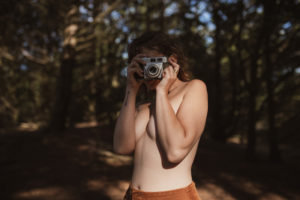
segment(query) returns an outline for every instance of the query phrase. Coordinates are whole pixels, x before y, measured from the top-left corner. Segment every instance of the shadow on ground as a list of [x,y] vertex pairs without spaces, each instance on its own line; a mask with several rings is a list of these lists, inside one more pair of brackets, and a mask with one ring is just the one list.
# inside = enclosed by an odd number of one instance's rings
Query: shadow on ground
[[267,156],[261,155],[261,154],[257,156],[257,160],[250,162],[245,159],[245,149],[236,144],[222,144],[212,142],[208,144],[203,144],[199,146],[199,151],[193,167],[193,176],[196,183],[198,182],[199,192],[204,199],[208,199],[249,200],[281,200],[300,199],[300,194],[298,181],[300,177],[300,166],[299,161],[294,162],[288,160],[284,160],[280,163],[276,163],[268,162]]
[[[62,133],[52,133],[11,131],[7,132],[3,131],[0,135],[0,175],[1,199],[8,200],[48,200],[52,199],[61,200],[115,200],[122,199],[124,193],[128,186],[132,170],[132,158],[128,156],[120,156],[112,153],[112,129],[101,127],[71,129]],[[255,199],[259,200],[268,199],[272,200],[281,199],[300,199],[298,188],[299,172],[299,164],[286,162],[276,164],[268,163],[263,159],[250,163],[244,160],[243,149],[239,146],[210,143],[200,145],[199,150],[193,169],[193,174],[199,193],[203,200],[212,199],[216,200],[221,199]]]

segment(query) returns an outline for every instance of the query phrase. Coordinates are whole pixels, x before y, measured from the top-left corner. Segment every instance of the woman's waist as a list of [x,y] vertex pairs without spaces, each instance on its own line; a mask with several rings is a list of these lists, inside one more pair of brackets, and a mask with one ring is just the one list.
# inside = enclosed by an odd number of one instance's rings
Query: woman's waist
[[133,187],[139,190],[148,191],[163,191],[181,188],[186,186],[190,184],[192,181],[191,171],[189,170],[163,169],[137,169],[135,168],[133,172],[132,180],[131,182]]

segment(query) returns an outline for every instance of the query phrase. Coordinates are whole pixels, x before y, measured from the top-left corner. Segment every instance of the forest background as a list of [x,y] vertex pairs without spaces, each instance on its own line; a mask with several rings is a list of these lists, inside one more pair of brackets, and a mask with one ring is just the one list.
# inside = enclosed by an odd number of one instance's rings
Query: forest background
[[68,0],[62,1],[42,0],[0,1],[0,135],[2,139],[2,164],[11,163],[12,141],[23,134],[22,138],[35,137],[27,133],[33,133],[41,138],[55,135],[59,137],[86,128],[97,128],[100,140],[106,141],[109,150],[114,125],[123,101],[126,83],[120,72],[127,64],[127,46],[132,40],[146,31],[155,30],[166,32],[179,40],[188,58],[189,68],[193,78],[201,79],[206,83],[209,97],[209,109],[206,127],[201,139],[201,144],[237,145],[241,148],[242,156],[238,159],[244,159],[248,162],[256,162],[260,159],[273,163],[289,163],[296,168],[300,155],[300,122],[300,0],[294,0],[210,0],[156,0],[152,1],[134,0],[117,1],[101,0]]

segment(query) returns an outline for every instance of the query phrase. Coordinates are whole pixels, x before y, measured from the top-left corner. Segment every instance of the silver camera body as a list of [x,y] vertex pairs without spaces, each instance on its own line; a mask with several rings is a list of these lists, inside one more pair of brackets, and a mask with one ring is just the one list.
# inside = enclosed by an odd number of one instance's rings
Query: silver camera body
[[141,59],[146,62],[146,63],[144,67],[144,78],[145,80],[162,79],[163,77],[163,71],[169,64],[167,57],[145,57]]

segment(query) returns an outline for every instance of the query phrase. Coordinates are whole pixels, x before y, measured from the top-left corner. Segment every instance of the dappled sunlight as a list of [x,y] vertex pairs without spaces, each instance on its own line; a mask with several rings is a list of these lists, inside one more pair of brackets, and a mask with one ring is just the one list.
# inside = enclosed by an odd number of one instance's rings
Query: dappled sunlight
[[38,199],[49,200],[53,199],[60,200],[70,199],[71,196],[72,198],[72,194],[62,188],[58,187],[47,187],[43,188],[39,188],[31,189],[26,191],[20,192],[15,195],[15,198],[30,199]]
[[91,150],[91,146],[89,145],[87,145],[83,144],[85,145],[79,145],[77,149],[79,150],[77,151],[90,151]]
[[96,191],[102,189],[106,184],[103,180],[97,179],[93,180],[88,180],[86,184],[86,185],[88,189],[88,190],[92,190]]
[[[1,4],[0,69],[0,185],[0,200],[121,200],[137,169],[138,160],[133,161],[133,155],[122,155],[114,153],[114,140],[118,139],[133,142],[138,146],[137,141],[115,135],[116,130],[130,128],[140,128],[147,132],[151,131],[148,121],[154,117],[154,131],[157,135],[155,148],[163,159],[168,151],[162,144],[170,142],[168,138],[161,137],[160,116],[167,116],[170,106],[163,110],[155,106],[156,90],[149,91],[144,76],[138,77],[140,72],[146,76],[150,65],[141,62],[146,57],[158,56],[175,57],[176,63],[169,62],[175,68],[179,66],[177,78],[185,84],[199,80],[205,85],[204,90],[197,90],[206,99],[199,104],[184,103],[178,107],[189,110],[182,115],[170,113],[173,117],[167,122],[187,130],[191,129],[199,138],[200,130],[192,130],[194,126],[202,124],[200,141],[192,150],[186,151],[188,156],[178,165],[179,177],[186,176],[184,166],[193,159],[191,178],[195,183],[202,200],[300,200],[300,122],[300,23],[299,16],[300,0],[256,1],[251,0],[179,1],[164,0],[156,1],[137,0],[133,1],[102,1],[98,0],[58,1],[43,0],[9,1],[2,0]],[[173,107],[177,97],[181,102],[187,102],[190,86],[181,87],[171,80],[164,89],[175,91],[164,96]],[[192,107],[207,112],[194,123],[186,119],[179,119],[196,111]],[[155,162],[141,167],[153,169],[145,178],[158,169]],[[148,114],[140,109],[142,105],[150,102],[152,106]],[[141,120],[136,120],[137,127],[131,127],[130,122],[138,116]],[[167,174],[177,170],[163,165]],[[148,164],[147,156],[141,160]],[[127,112],[129,107],[137,112]],[[147,148],[151,160],[152,152]],[[156,52],[146,52],[145,48]],[[168,75],[162,79],[168,81]]]
[[132,157],[130,156],[119,155],[104,149],[102,149],[98,151],[99,155],[99,160],[103,161],[107,164],[111,166],[115,166],[116,167],[126,165],[130,165],[132,162]]
[[262,196],[257,199],[259,200],[288,200],[288,199],[281,196],[277,194],[273,193],[266,193],[262,194]]
[[213,183],[207,183],[203,185],[200,185],[202,186],[197,188],[199,194],[202,199],[207,200],[221,199],[226,200],[236,200],[236,198],[232,197],[232,195],[221,187]]
[[86,186],[88,189],[89,190],[96,191],[103,190],[103,188],[105,188],[104,193],[105,191],[105,195],[110,197],[112,199],[119,200],[124,194],[129,185],[129,181],[118,181],[114,182],[102,180],[98,179],[99,180],[93,179],[88,181],[87,180]]
[[78,145],[77,150],[80,152],[85,153],[83,152],[89,153],[93,153],[97,155],[99,160],[111,166],[116,167],[127,165],[131,165],[132,161],[132,156],[121,155],[117,154],[106,148],[104,147],[108,145],[104,145],[106,144],[100,145],[95,142],[96,141],[88,140],[88,144],[84,144]]
[[121,199],[121,197],[123,197],[129,184],[129,182],[121,181],[119,181],[119,182],[115,184],[108,187],[107,188],[107,196],[111,197],[112,199],[117,200]]
[[21,123],[19,127],[17,128],[21,131],[36,131],[39,127],[37,123],[27,122],[29,123]]
[[91,121],[89,122],[83,122],[77,123],[75,124],[75,128],[91,128],[99,126],[99,123],[96,121]]
[[[207,183],[197,188],[199,194],[202,199],[207,200],[214,200],[218,199],[227,200],[240,200],[240,198],[235,197],[229,192],[221,186],[214,183]],[[254,199],[261,200],[288,200],[288,199],[277,194],[272,192],[265,192],[254,186],[253,183],[249,182],[239,182],[235,184],[241,184],[240,187],[242,189],[249,193],[256,194]]]
[[[8,189],[1,197],[5,199],[56,200],[79,200],[83,199],[96,200],[121,200],[129,185],[132,173],[133,156],[120,155],[113,152],[111,139],[107,136],[111,135],[111,130],[100,127],[70,129],[65,133],[49,134],[44,135],[29,131],[26,135],[21,133],[13,134],[2,134],[2,141],[7,141],[1,147],[5,152],[9,152],[8,156],[2,158],[3,172],[0,176]],[[212,143],[208,145],[200,145],[198,156],[193,168],[193,178],[196,184],[199,194],[203,200],[236,200],[245,199],[268,200],[280,200],[299,199],[297,183],[297,173],[293,176],[289,176],[291,170],[299,169],[287,164],[274,165],[266,162],[251,163],[241,160],[242,150],[241,146],[237,144],[216,144]]]
[[264,192],[260,189],[261,187],[262,186],[254,183],[255,182],[250,182],[250,181],[246,179],[242,179],[241,177],[234,176],[231,174],[222,173],[220,176],[222,178],[226,180],[226,182],[230,183],[232,185],[236,188],[237,188],[242,191],[244,191],[250,194],[257,195],[259,195],[263,193]]

